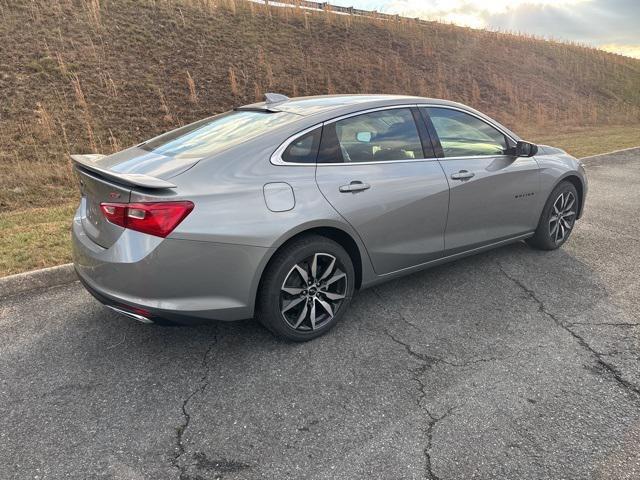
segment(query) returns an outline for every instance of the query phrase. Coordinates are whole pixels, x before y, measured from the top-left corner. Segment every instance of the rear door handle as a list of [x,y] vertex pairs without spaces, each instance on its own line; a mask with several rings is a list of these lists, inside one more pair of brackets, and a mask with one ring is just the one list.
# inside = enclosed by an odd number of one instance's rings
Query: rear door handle
[[459,172],[451,174],[451,178],[455,180],[464,180],[469,179],[475,176],[475,173],[467,171],[468,170],[460,170]]
[[370,184],[364,183],[360,181],[353,181],[348,185],[343,185],[339,187],[339,191],[343,193],[356,192],[358,192],[366,190],[370,188]]

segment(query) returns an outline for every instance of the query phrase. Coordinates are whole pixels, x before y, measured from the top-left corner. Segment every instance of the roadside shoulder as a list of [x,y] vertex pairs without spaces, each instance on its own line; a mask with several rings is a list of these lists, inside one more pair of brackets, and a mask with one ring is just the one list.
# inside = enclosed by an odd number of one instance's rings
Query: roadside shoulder
[[638,158],[640,154],[640,146],[627,148],[590,156],[580,158],[581,161],[587,165],[595,165],[610,161],[630,161]]
[[0,278],[0,298],[10,296],[35,290],[67,284],[77,280],[77,276],[71,263],[53,267],[21,273]]

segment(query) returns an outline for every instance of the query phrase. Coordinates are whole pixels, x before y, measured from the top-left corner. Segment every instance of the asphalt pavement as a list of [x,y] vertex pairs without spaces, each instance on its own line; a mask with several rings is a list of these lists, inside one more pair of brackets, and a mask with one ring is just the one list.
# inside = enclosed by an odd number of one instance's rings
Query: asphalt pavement
[[252,320],[197,327],[158,327],[136,323],[102,308],[78,283],[0,300],[0,479],[9,479],[405,479],[639,479],[640,470],[640,149],[589,160],[590,189],[586,212],[567,245],[555,252],[539,252],[519,243],[397,280],[359,293],[345,319],[329,334],[305,345],[279,341]]

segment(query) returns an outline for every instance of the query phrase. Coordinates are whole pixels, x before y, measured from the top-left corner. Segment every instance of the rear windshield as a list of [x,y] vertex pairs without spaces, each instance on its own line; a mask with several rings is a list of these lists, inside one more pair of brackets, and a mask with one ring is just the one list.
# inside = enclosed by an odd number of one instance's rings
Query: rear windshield
[[180,158],[201,158],[235,145],[294,120],[297,115],[283,112],[274,113],[255,111],[232,111],[199,121],[167,133],[157,138],[144,143],[139,148],[165,156]]

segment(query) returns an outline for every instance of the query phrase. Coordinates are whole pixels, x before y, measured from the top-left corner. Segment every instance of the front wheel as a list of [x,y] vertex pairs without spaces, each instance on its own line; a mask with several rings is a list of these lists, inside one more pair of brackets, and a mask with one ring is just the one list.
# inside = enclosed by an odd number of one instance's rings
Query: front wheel
[[533,237],[527,239],[527,243],[534,248],[545,250],[553,250],[558,248],[564,244],[568,239],[574,227],[577,215],[578,207],[578,195],[575,186],[569,182],[563,181],[555,187],[548,199],[543,210],[538,226]]
[[353,264],[348,254],[339,244],[325,237],[314,235],[309,235],[295,240],[276,253],[270,262],[261,283],[257,304],[257,318],[261,323],[275,334],[294,341],[305,341],[313,339],[325,333],[333,327],[344,314],[353,295],[355,280]]

